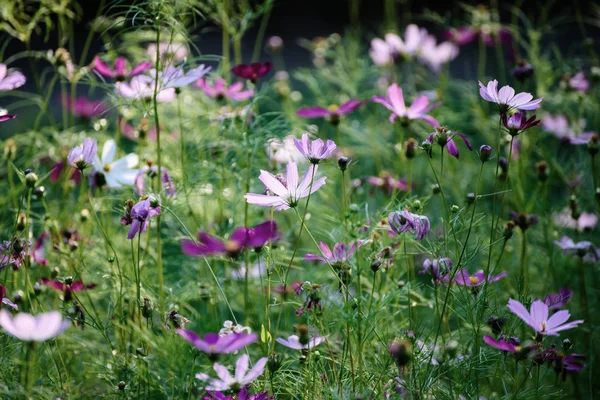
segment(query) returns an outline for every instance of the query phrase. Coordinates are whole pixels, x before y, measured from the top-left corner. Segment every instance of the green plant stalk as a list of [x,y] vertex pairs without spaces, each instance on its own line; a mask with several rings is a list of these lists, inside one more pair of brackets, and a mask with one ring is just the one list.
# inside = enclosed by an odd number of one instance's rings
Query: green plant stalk
[[525,297],[528,292],[528,277],[529,273],[527,265],[527,232],[523,230],[522,235],[521,252],[520,259],[522,286],[522,292]]
[[262,17],[258,33],[257,34],[252,56],[252,62],[256,62],[259,60],[264,38],[271,13],[274,1],[270,0],[267,1],[265,7],[267,8]]
[[24,345],[26,346],[25,361],[24,359],[25,367],[25,371],[22,377],[22,383],[23,387],[29,398],[31,398],[33,386],[35,365],[34,361],[35,359],[35,342],[28,342]]

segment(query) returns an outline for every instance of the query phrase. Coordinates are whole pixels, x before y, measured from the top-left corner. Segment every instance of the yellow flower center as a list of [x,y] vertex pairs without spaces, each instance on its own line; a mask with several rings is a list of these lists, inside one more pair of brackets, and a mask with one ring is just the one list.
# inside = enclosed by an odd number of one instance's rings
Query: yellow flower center
[[546,331],[547,327],[546,322],[542,322],[541,325],[542,328],[541,331],[542,332]]
[[330,105],[328,108],[328,110],[332,112],[336,112],[338,110],[338,106],[336,105]]
[[479,283],[479,279],[477,278],[478,277],[473,276],[469,277],[470,282],[475,285]]
[[103,168],[103,169],[105,172],[109,172],[110,171],[112,167],[111,164],[105,164]]
[[232,241],[228,241],[225,243],[225,247],[228,252],[233,253],[234,253],[240,250],[240,246],[238,242]]

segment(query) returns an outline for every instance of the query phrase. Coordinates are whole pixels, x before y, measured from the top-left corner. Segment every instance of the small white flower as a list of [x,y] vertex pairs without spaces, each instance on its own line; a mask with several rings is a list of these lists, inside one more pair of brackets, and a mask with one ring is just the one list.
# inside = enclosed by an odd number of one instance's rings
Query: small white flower
[[138,171],[137,169],[133,169],[138,163],[139,159],[137,155],[133,153],[114,161],[117,149],[116,143],[112,140],[109,140],[104,144],[101,157],[95,156],[93,163],[94,170],[104,176],[107,186],[111,188],[119,188],[125,185],[133,185]]

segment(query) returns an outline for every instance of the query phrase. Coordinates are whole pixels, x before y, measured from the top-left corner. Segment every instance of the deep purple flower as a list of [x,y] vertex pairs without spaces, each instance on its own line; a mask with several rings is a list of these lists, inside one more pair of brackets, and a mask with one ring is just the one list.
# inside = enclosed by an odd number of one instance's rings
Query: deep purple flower
[[304,350],[311,349],[317,346],[325,341],[326,337],[317,336],[310,338],[308,343],[304,344],[300,343],[300,338],[296,335],[290,335],[287,340],[282,338],[277,338],[276,341],[282,345],[291,349],[298,350]]
[[579,72],[569,79],[568,84],[569,82],[569,87],[573,90],[584,93],[588,91],[590,84],[588,80],[586,78],[585,73],[581,72]]
[[244,387],[241,391],[234,396],[232,395],[226,395],[222,392],[208,391],[206,393],[202,398],[202,400],[274,400],[274,397],[269,395],[268,391],[263,392],[250,395],[248,392],[247,388]]
[[208,96],[217,100],[228,99],[239,101],[248,99],[254,95],[254,91],[249,89],[247,90],[243,90],[243,83],[239,81],[228,86],[225,80],[221,78],[217,78],[211,86],[203,77],[202,79],[197,80],[194,86],[200,89]]
[[299,117],[312,118],[328,118],[333,125],[338,124],[341,116],[350,114],[367,103],[354,98],[339,106],[334,105],[327,108],[321,107],[300,108],[296,113]]
[[69,302],[72,298],[72,293],[95,288],[97,284],[89,284],[85,285],[82,281],[73,281],[69,278],[64,281],[64,282],[56,280],[54,281],[47,278],[42,278],[40,281],[41,283],[50,287],[58,291],[63,293],[64,299],[65,302]]
[[[145,179],[146,177],[155,178],[158,174],[158,166],[146,166],[139,169],[137,174],[133,182],[136,193],[140,196],[145,195],[146,180]],[[161,180],[162,188],[167,196],[171,198],[176,197],[176,188],[173,181],[166,168],[161,168],[162,175]]]
[[555,360],[555,369],[558,373],[562,373],[562,380],[565,381],[567,373],[572,372],[579,372],[587,365],[582,362],[586,360],[586,356],[582,354],[573,354],[565,355],[561,353],[558,353]]
[[500,350],[512,353],[517,353],[520,349],[520,341],[516,338],[510,338],[507,340],[503,338],[496,340],[491,336],[487,335],[488,336],[484,336],[484,342],[489,345]]
[[533,95],[524,92],[516,94],[514,89],[507,85],[503,87],[498,91],[498,80],[493,80],[488,82],[487,86],[483,85],[483,83],[479,82],[480,88],[480,96],[487,101],[494,103],[498,106],[500,112],[505,113],[511,109],[528,110],[534,110],[538,108],[542,98],[533,100]]
[[459,151],[453,139],[454,135],[460,137],[465,143],[470,151],[473,149],[471,143],[465,135],[458,132],[454,132],[450,131],[445,127],[437,127],[436,132],[430,133],[422,145],[426,148],[431,158],[432,155],[429,146],[435,143],[439,144],[443,149],[445,146],[449,154],[458,159],[459,159]]
[[567,304],[571,300],[573,292],[568,288],[561,288],[558,293],[547,295],[544,299],[545,304],[548,306],[549,310],[557,309],[561,308]]
[[15,304],[9,299],[5,297],[6,295],[6,289],[4,286],[0,285],[0,304],[4,304],[14,309],[14,310],[18,310],[18,306]]
[[236,333],[220,336],[215,333],[210,333],[205,335],[204,338],[200,338],[197,334],[190,330],[178,329],[176,332],[195,347],[204,352],[210,354],[226,354],[233,353],[258,340],[258,335],[253,333],[249,334],[245,333]]
[[528,120],[525,112],[516,112],[509,117],[505,113],[501,115],[502,122],[504,126],[508,132],[511,136],[516,136],[525,131],[533,127],[540,125],[541,121],[536,119],[536,115],[531,116]]
[[381,96],[373,96],[372,101],[382,104],[392,112],[390,116],[390,122],[394,122],[398,117],[402,124],[406,125],[412,120],[421,119],[428,123],[434,127],[439,127],[439,122],[426,113],[439,106],[440,102],[429,105],[429,100],[425,95],[421,95],[414,101],[410,107],[406,107],[402,90],[395,82],[387,90],[388,98]]
[[9,120],[12,119],[16,118],[16,115],[12,114],[3,114],[5,115],[0,115],[0,122],[4,122]]
[[147,61],[140,63],[130,70],[127,69],[125,57],[118,57],[115,61],[112,69],[97,56],[93,61],[91,68],[91,70],[106,78],[113,78],[117,81],[123,81],[127,78],[130,78],[141,74],[147,71],[152,67],[152,63]]
[[505,277],[508,273],[504,272],[495,276],[490,274],[487,279],[483,270],[478,271],[472,275],[465,269],[461,269],[463,270],[458,271],[453,281],[455,283],[461,286],[473,287],[482,285],[484,282],[491,283],[495,282]]
[[553,242],[562,249],[563,249],[565,254],[571,255],[575,255],[581,258],[584,263],[594,263],[600,261],[600,250],[592,243],[588,241],[583,241],[575,243],[572,239],[564,235],[560,241]]
[[0,63],[0,91],[9,91],[18,88],[22,86],[26,83],[26,79],[24,75],[20,72],[16,71],[8,73],[8,69],[6,65]]
[[128,234],[127,239],[131,240],[138,234],[146,232],[150,222],[150,219],[155,216],[161,214],[161,207],[160,200],[156,197],[151,195],[140,201],[132,207],[130,214],[131,219],[130,220],[130,228]]
[[89,120],[103,116],[108,110],[108,108],[102,100],[90,100],[85,97],[77,97],[73,103],[71,97],[65,96],[62,102],[64,107],[70,110],[71,113],[77,117]]
[[412,213],[407,210],[402,211],[396,211],[389,214],[388,218],[388,222],[393,232],[399,234],[409,232],[414,234],[416,240],[422,240],[430,230],[430,225],[428,217]]
[[270,72],[273,68],[273,64],[269,62],[263,64],[254,62],[249,65],[244,64],[240,64],[233,67],[231,71],[235,75],[241,78],[251,80],[249,81],[256,82],[260,78],[264,76]]
[[294,138],[294,142],[297,148],[306,159],[313,164],[318,164],[332,155],[337,147],[333,140],[327,140],[325,143],[321,138],[311,141],[308,134],[304,133],[301,140]]
[[525,61],[519,61],[514,69],[513,68],[512,74],[515,78],[521,81],[522,81],[530,77],[534,74],[534,67],[529,63]]
[[530,312],[519,302],[509,298],[508,306],[509,310],[516,315],[537,332],[543,335],[555,336],[559,336],[558,332],[569,329],[571,329],[584,322],[583,320],[578,320],[566,323],[570,317],[570,313],[566,310],[561,310],[556,312],[549,319],[549,306],[542,301],[536,299],[531,305]]
[[264,357],[258,360],[252,369],[248,372],[249,364],[249,357],[247,354],[243,354],[236,362],[236,369],[234,377],[230,374],[227,368],[217,363],[212,366],[219,378],[215,379],[204,373],[196,374],[196,378],[208,383],[206,389],[212,391],[223,391],[235,389],[238,390],[249,385],[253,381],[260,376],[263,372],[268,359]]
[[31,242],[23,238],[16,238],[16,237],[11,240],[0,243],[0,270],[9,265],[15,268],[19,268],[24,262],[27,255],[27,249],[31,247]]
[[254,228],[240,228],[235,230],[226,242],[205,232],[198,233],[198,243],[190,240],[183,240],[181,245],[183,253],[189,256],[200,256],[226,254],[233,256],[237,255],[245,249],[257,249],[262,247],[269,242],[278,239],[277,225],[274,221],[268,220],[258,225]]
[[321,242],[318,244],[322,254],[322,257],[311,253],[306,254],[304,258],[305,261],[317,261],[322,263],[337,264],[343,264],[349,261],[353,256],[357,249],[363,245],[366,242],[360,240],[347,246],[343,243],[336,243],[333,247],[333,252],[325,243]]
[[391,176],[388,172],[384,171],[380,173],[380,176],[372,176],[367,178],[367,182],[371,185],[384,190],[391,195],[396,190],[407,192],[409,188],[406,178],[395,178]]
[[92,164],[97,153],[97,141],[90,138],[85,138],[82,145],[72,148],[68,156],[68,161],[70,165],[74,168],[81,170],[85,169]]
[[423,263],[422,269],[418,272],[422,275],[429,273],[431,274],[434,283],[441,283],[450,271],[451,271],[453,266],[452,261],[448,258],[441,258],[439,259],[432,259],[434,260],[426,259]]
[[538,224],[539,221],[537,216],[533,214],[518,213],[512,210],[509,214],[511,219],[522,231],[526,231],[530,227]]

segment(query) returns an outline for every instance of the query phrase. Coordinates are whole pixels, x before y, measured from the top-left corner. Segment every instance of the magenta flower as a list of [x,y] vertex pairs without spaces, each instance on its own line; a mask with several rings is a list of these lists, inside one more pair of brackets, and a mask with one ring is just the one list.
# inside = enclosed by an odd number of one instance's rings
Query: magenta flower
[[402,89],[394,82],[387,90],[388,98],[381,96],[373,96],[372,101],[382,104],[391,111],[390,122],[394,122],[398,117],[402,124],[406,125],[412,120],[421,119],[428,123],[434,127],[439,127],[439,122],[432,117],[426,114],[441,104],[439,102],[429,105],[429,100],[425,95],[420,95],[409,108],[406,108]]
[[213,367],[219,378],[218,379],[212,378],[206,374],[202,373],[196,374],[196,378],[208,383],[205,389],[212,391],[223,391],[235,389],[238,390],[247,386],[264,372],[264,369],[268,359],[264,357],[258,360],[252,369],[248,372],[249,362],[249,357],[247,354],[243,354],[236,362],[236,367],[235,376],[232,376],[227,369],[227,368],[217,363],[214,364]]
[[189,256],[201,256],[227,254],[231,256],[234,256],[240,253],[245,249],[259,249],[269,242],[278,239],[277,224],[273,221],[268,220],[258,225],[254,228],[240,228],[235,230],[226,242],[205,232],[198,233],[198,243],[187,239],[182,241],[181,245],[183,253]]
[[22,86],[26,83],[26,79],[24,75],[20,72],[16,71],[8,73],[8,69],[6,65],[0,63],[0,91],[9,91],[18,88]]
[[554,367],[557,374],[562,372],[562,380],[565,381],[566,379],[566,375],[571,372],[579,372],[587,365],[582,362],[586,360],[586,356],[582,354],[573,354],[565,355],[559,352],[556,352],[553,358],[547,358],[554,362]]
[[594,263],[600,261],[600,250],[592,243],[588,241],[583,241],[575,243],[572,239],[566,236],[563,236],[560,241],[554,241],[554,243],[562,249],[563,249],[565,254],[570,255],[575,255],[581,258],[584,263]]
[[291,349],[298,350],[308,350],[313,348],[324,342],[327,338],[318,336],[310,338],[308,343],[302,345],[298,336],[296,335],[290,335],[287,340],[282,338],[277,338],[276,341],[282,345]]
[[269,62],[263,64],[254,62],[249,65],[243,64],[236,65],[232,68],[231,72],[235,75],[241,78],[251,80],[249,81],[255,82],[262,77],[268,74],[273,68],[273,64]]
[[536,115],[531,116],[528,120],[525,112],[516,112],[509,117],[505,113],[501,115],[502,122],[504,126],[508,132],[511,136],[516,136],[525,131],[533,127],[540,125],[541,121],[536,119]]
[[431,146],[434,142],[438,144],[443,148],[445,147],[450,155],[451,155],[459,160],[459,152],[458,148],[453,140],[454,136],[458,136],[463,140],[470,151],[473,149],[471,143],[465,135],[458,132],[453,132],[444,127],[437,127],[435,132],[428,135],[427,139],[423,142],[423,146],[426,150],[431,158],[432,157]]
[[284,210],[296,207],[300,199],[306,197],[316,191],[325,184],[326,177],[322,177],[314,181],[318,167],[318,165],[311,165],[300,182],[298,184],[299,179],[297,165],[294,161],[287,164],[286,173],[286,179],[280,178],[262,169],[259,178],[267,188],[269,192],[275,193],[273,195],[248,193],[244,196],[249,204],[254,204],[266,207],[275,207],[275,210]]
[[573,292],[568,288],[561,288],[558,293],[547,295],[544,299],[545,304],[548,306],[549,310],[557,309],[563,307],[571,300]]
[[85,138],[83,144],[72,149],[71,150],[68,156],[68,162],[72,167],[77,169],[82,170],[93,164],[95,157],[97,153],[97,141],[90,138]]
[[64,282],[56,280],[54,281],[47,278],[43,278],[39,281],[43,284],[63,293],[64,299],[65,302],[69,302],[72,298],[73,293],[89,289],[93,289],[98,285],[94,284],[89,284],[85,285],[82,281],[74,281],[70,278],[66,278]]
[[562,310],[558,311],[548,318],[549,312],[549,306],[540,300],[535,300],[531,305],[530,312],[519,302],[509,298],[508,306],[509,310],[531,327],[537,332],[543,335],[558,336],[558,332],[569,329],[571,329],[584,322],[583,320],[578,320],[565,323],[570,317],[570,313],[566,310]]
[[513,109],[526,110],[534,110],[538,108],[542,98],[533,100],[533,95],[524,92],[516,94],[514,89],[507,85],[503,87],[498,91],[498,80],[493,80],[488,82],[487,86],[484,86],[483,83],[479,82],[480,88],[480,96],[488,102],[495,103],[498,107],[500,112],[503,113]]
[[334,265],[337,264],[344,264],[352,258],[357,249],[367,242],[360,240],[347,246],[343,243],[336,243],[333,248],[333,252],[325,243],[321,242],[318,244],[322,254],[322,257],[311,253],[306,254],[304,260],[307,261],[317,261],[322,263],[326,263]]
[[9,120],[12,119],[16,118],[16,115],[12,114],[3,114],[5,115],[0,115],[0,122],[4,122]]
[[28,342],[43,342],[59,335],[70,326],[71,322],[67,319],[63,320],[60,312],[56,311],[52,311],[34,316],[29,314],[23,313],[18,314],[13,318],[9,312],[4,309],[0,311],[0,325],[8,335],[12,336],[20,340]]
[[325,142],[319,138],[311,142],[307,133],[303,133],[301,141],[294,137],[294,142],[297,148],[306,159],[313,164],[318,164],[332,155],[336,148],[336,144],[332,140],[328,140]]
[[62,102],[64,107],[70,110],[73,115],[80,118],[89,120],[100,117],[108,111],[108,107],[100,100],[89,100],[85,97],[77,97],[73,104],[70,97],[64,97]]
[[124,81],[124,80],[141,74],[149,70],[152,66],[152,62],[144,62],[140,63],[130,70],[127,69],[126,60],[124,57],[119,57],[115,60],[113,69],[110,67],[97,56],[93,61],[91,66],[91,70],[94,71],[105,78],[113,78],[117,81]]
[[520,341],[516,338],[503,339],[495,340],[492,336],[486,335],[483,340],[487,344],[497,349],[508,352],[512,353],[516,353],[521,350],[520,345]]
[[238,101],[242,101],[251,98],[254,94],[254,90],[243,90],[243,82],[238,82],[228,86],[225,80],[218,77],[212,85],[208,83],[205,79],[201,79],[197,80],[194,86],[202,90],[206,96],[219,100],[228,99]]
[[245,347],[250,344],[255,343],[258,339],[258,335],[253,333],[249,334],[243,333],[236,333],[220,336],[215,333],[206,334],[203,339],[191,330],[179,329],[175,331],[187,341],[191,343],[193,346],[202,351],[209,354],[226,354],[233,353]]
[[234,396],[232,395],[226,395],[221,392],[207,391],[205,396],[202,397],[202,400],[274,400],[274,397],[269,395],[268,391],[249,395],[247,388],[244,387],[241,391]]
[[444,39],[452,42],[459,46],[463,46],[473,41],[477,38],[478,34],[477,30],[471,27],[467,26],[463,26],[456,28],[451,28],[445,31],[443,34]]
[[453,281],[455,283],[461,286],[474,287],[482,285],[484,282],[491,283],[495,282],[505,277],[508,273],[504,272],[495,276],[490,274],[487,279],[482,269],[478,271],[472,275],[465,269],[461,269],[463,270],[458,271]]
[[388,218],[388,222],[392,231],[398,234],[409,232],[415,235],[415,240],[422,240],[430,230],[430,224],[428,219],[426,216],[410,213],[407,209],[402,211],[396,211],[389,214]]
[[576,91],[584,93],[588,91],[590,84],[585,75],[583,72],[579,72],[569,79],[568,83],[570,88]]
[[328,118],[331,123],[335,125],[339,123],[341,116],[349,114],[366,104],[366,102],[356,99],[352,99],[341,105],[339,107],[334,105],[330,106],[329,108],[319,107],[302,108],[297,111],[296,116],[308,118]]
[[0,285],[0,303],[3,304],[4,304],[14,309],[14,310],[18,310],[18,306],[15,304],[9,299],[5,297],[6,295],[6,289],[4,286]]
[[431,275],[434,283],[440,283],[447,279],[447,274],[452,270],[453,266],[452,261],[448,258],[442,258],[438,259],[432,259],[434,260],[427,259],[423,262],[422,269],[418,272],[423,275],[429,272]]
[[129,218],[121,219],[126,223],[123,225],[130,225],[130,230],[129,228],[127,239],[131,240],[138,234],[146,232],[150,222],[150,219],[155,216],[161,214],[161,206],[158,198],[152,195],[135,204],[131,210]]
[[[115,93],[124,98],[135,100],[151,101],[154,97],[155,85],[154,81],[150,76],[140,75],[133,78],[129,83],[125,82],[117,82],[115,86]],[[157,102],[172,102],[176,97],[176,92],[174,88],[166,88],[159,85],[157,95]]]
[[[145,166],[138,170],[137,175],[135,176],[133,184],[136,192],[139,196],[145,195],[146,182],[145,177],[155,178],[158,174],[158,166]],[[176,188],[172,179],[166,168],[161,168],[161,173],[162,175],[161,180],[162,188],[167,196],[172,198],[176,196]]]

